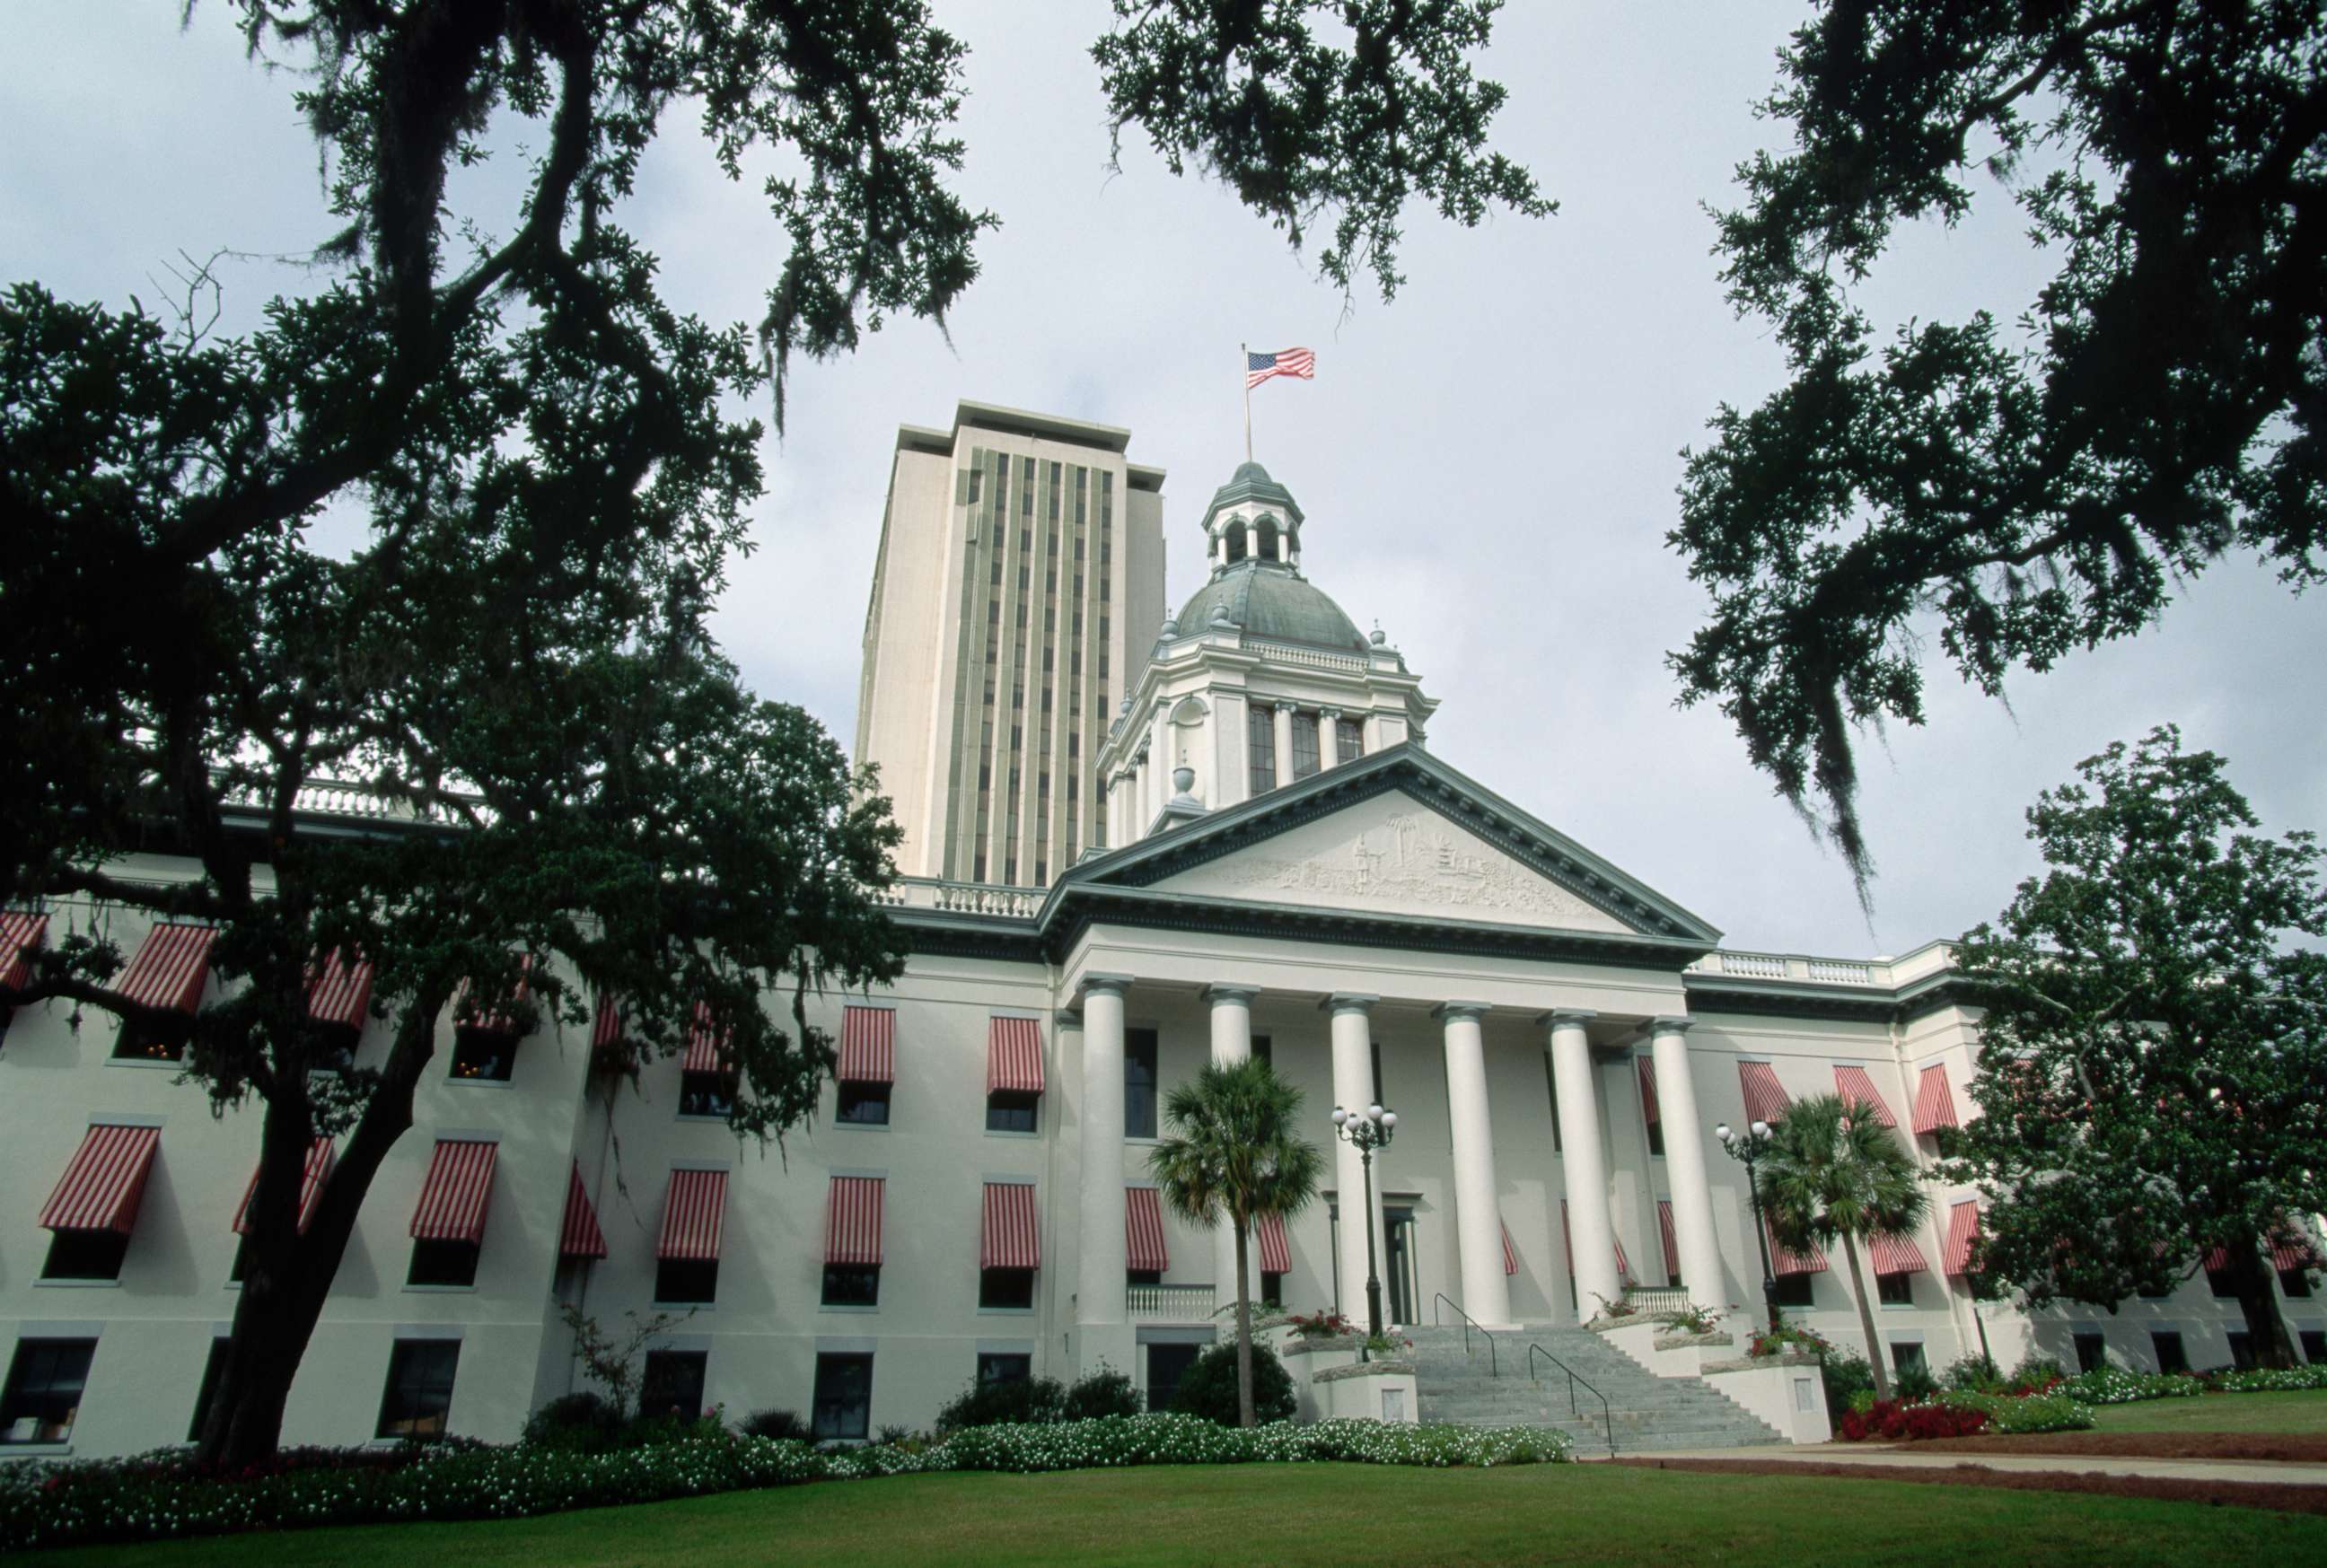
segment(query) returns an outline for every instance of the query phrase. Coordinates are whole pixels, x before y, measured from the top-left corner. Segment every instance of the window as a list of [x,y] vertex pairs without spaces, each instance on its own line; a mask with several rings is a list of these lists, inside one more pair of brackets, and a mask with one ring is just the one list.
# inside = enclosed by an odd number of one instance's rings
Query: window
[[712,1071],[708,1072],[683,1072],[681,1077],[679,1113],[681,1116],[724,1119],[733,1108],[736,1076],[730,1072]]
[[2327,1362],[2327,1330],[2306,1330],[2300,1331],[2299,1338],[2302,1351],[2307,1362],[2317,1363]]
[[968,470],[967,498],[967,504],[976,505],[980,500],[982,486],[982,470],[974,466]]
[[1019,1091],[999,1090],[987,1096],[986,1129],[991,1132],[1032,1133],[1038,1131],[1039,1094]]
[[1347,763],[1359,760],[1363,754],[1362,721],[1344,717],[1335,720],[1336,759],[1339,763]]
[[61,1443],[69,1438],[81,1399],[96,1339],[19,1339],[0,1402],[0,1442]]
[[455,1339],[400,1339],[394,1343],[376,1436],[382,1438],[433,1439],[444,1434],[461,1345]]
[[839,1085],[836,1120],[842,1123],[867,1125],[886,1125],[890,1120],[890,1102],[892,1085],[886,1083],[844,1082]]
[[1276,782],[1276,766],[1273,708],[1255,702],[1248,708],[1248,794],[1257,796],[1275,789]]
[[695,1420],[702,1414],[707,1352],[659,1350],[647,1353],[642,1371],[638,1409],[642,1416]]
[[226,1337],[219,1337],[212,1339],[205,1362],[186,1441],[190,1443],[199,1442],[221,1378],[230,1341]]
[[473,1287],[481,1247],[475,1243],[464,1240],[419,1240],[415,1242],[407,1275],[408,1286]]
[[53,1232],[41,1277],[48,1280],[117,1281],[130,1238],[128,1235],[109,1227],[99,1229],[60,1229]]
[[1266,1035],[1253,1035],[1250,1040],[1251,1057],[1273,1067],[1273,1038]]
[[2250,1333],[2243,1330],[2229,1330],[2226,1335],[2234,1369],[2249,1370],[2256,1366]]
[[1653,1157],[1663,1157],[1665,1153],[1664,1141],[1660,1119],[1646,1122],[1647,1143],[1649,1154]]
[[868,1432],[873,1358],[870,1354],[826,1354],[818,1356],[811,1418],[813,1436],[818,1440],[864,1438]]
[[125,1021],[118,1031],[113,1054],[116,1059],[166,1061],[178,1061],[191,1035],[192,1021],[174,1017],[161,1024],[140,1021]]
[[1884,1274],[1876,1275],[1878,1300],[1883,1305],[1910,1306],[1913,1305],[1912,1275],[1909,1274]]
[[1125,1130],[1126,1137],[1152,1139],[1157,1136],[1157,1035],[1154,1030],[1126,1030],[1125,1065]]
[[826,1306],[877,1306],[880,1269],[876,1265],[827,1265],[824,1268],[821,1302]]
[[1562,1152],[1563,1144],[1556,1078],[1551,1059],[1547,1053],[1543,1057],[1551,1120],[1553,1143],[1555,1153]]
[[1296,780],[1312,777],[1321,770],[1320,717],[1315,713],[1296,711],[1293,715],[1291,727],[1293,778]]
[[1163,1271],[1149,1269],[1128,1269],[1126,1273],[1126,1283],[1130,1285],[1161,1285],[1163,1282]]
[[2235,1274],[2231,1268],[2210,1268],[2205,1271],[2211,1294],[2218,1299],[2236,1299],[2238,1293]]
[[982,1309],[1031,1309],[1033,1305],[1034,1270],[1020,1268],[990,1268],[981,1270],[979,1304]]
[[2072,1334],[2072,1343],[2079,1374],[2090,1373],[2105,1366],[2107,1361],[2105,1337],[2098,1332],[2082,1331]]
[[1387,1106],[1386,1085],[1382,1066],[1382,1045],[1378,1039],[1370,1041],[1370,1058],[1373,1097],[1370,1104]]
[[1929,1371],[1923,1344],[1919,1341],[1894,1341],[1891,1347],[1894,1370],[1900,1374]]
[[1147,1345],[1146,1408],[1153,1413],[1169,1410],[1178,1384],[1193,1365],[1204,1347],[1195,1344],[1162,1343]]
[[2278,1270],[2278,1276],[2282,1292],[2289,1299],[2305,1299],[2312,1295],[2307,1272],[2304,1267]]
[[453,1078],[502,1082],[511,1080],[517,1039],[502,1031],[463,1025],[455,1031],[455,1047],[450,1073]]
[[1264,1271],[1261,1275],[1261,1297],[1263,1304],[1272,1309],[1282,1310],[1284,1297],[1283,1293],[1285,1275],[1281,1273]]
[[1809,1308],[1814,1304],[1813,1274],[1807,1273],[1776,1275],[1772,1298],[1781,1307]]
[[2189,1368],[2182,1334],[2177,1331],[2154,1331],[2151,1335],[2158,1371],[2162,1373],[2184,1372]]
[[1028,1353],[981,1353],[977,1358],[977,1383],[981,1386],[1029,1381],[1031,1377],[1032,1355]]
[[658,1303],[706,1305],[715,1302],[718,1271],[718,1260],[664,1259],[659,1261],[655,1299]]

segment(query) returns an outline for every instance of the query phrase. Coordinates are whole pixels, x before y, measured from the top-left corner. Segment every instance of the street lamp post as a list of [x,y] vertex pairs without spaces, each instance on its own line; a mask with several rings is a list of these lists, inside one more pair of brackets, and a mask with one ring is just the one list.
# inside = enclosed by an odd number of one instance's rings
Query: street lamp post
[[1373,1206],[1370,1190],[1370,1162],[1373,1151],[1392,1142],[1397,1115],[1377,1104],[1355,1112],[1336,1105],[1331,1115],[1339,1137],[1359,1149],[1361,1161],[1361,1224],[1366,1237],[1368,1274],[1366,1284],[1369,1338],[1378,1339],[1384,1335],[1380,1288],[1373,1232]]
[[1759,1199],[1756,1162],[1767,1151],[1771,1128],[1766,1121],[1755,1120],[1746,1134],[1739,1134],[1724,1123],[1715,1127],[1715,1135],[1729,1154],[1744,1164],[1748,1172],[1750,1199],[1763,1269],[1762,1290],[1769,1329],[1772,1333],[1778,1331],[1780,1318],[1773,1267],[1770,1248],[1768,1228]]

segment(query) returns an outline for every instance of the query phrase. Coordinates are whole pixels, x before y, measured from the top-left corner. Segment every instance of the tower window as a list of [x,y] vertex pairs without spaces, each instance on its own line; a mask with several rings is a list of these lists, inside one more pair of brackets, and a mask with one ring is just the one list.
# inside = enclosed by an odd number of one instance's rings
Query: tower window
[[1361,721],[1344,717],[1335,722],[1337,763],[1345,763],[1359,760],[1363,754],[1363,736]]
[[1313,713],[1294,712],[1292,721],[1293,778],[1296,780],[1314,776],[1321,769],[1320,732],[1320,716]]
[[1276,766],[1273,708],[1257,703],[1250,705],[1248,722],[1249,793],[1256,796],[1273,789],[1276,783]]

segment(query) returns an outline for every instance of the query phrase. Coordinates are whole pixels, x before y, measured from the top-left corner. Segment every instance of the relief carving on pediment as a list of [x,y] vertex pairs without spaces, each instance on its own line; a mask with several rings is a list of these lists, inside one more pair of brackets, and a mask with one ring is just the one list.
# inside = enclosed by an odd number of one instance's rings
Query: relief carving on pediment
[[1203,880],[1225,889],[1298,892],[1354,902],[1393,904],[1401,908],[1510,912],[1557,924],[1608,925],[1610,917],[1541,874],[1446,826],[1426,812],[1408,811],[1390,815],[1337,844],[1296,859],[1276,858],[1257,851],[1233,856],[1209,868]]

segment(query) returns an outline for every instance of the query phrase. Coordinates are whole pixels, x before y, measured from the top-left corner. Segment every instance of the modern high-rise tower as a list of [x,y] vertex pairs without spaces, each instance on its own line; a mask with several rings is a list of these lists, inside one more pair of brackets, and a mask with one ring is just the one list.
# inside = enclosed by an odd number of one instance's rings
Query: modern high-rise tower
[[1117,427],[962,401],[950,431],[900,426],[864,631],[855,758],[875,763],[905,835],[897,863],[903,874],[1023,886],[1044,886],[1090,845],[1105,844],[1106,793],[1095,760],[1123,695],[1154,643],[1164,616],[1163,470],[1127,462],[1128,432]]

